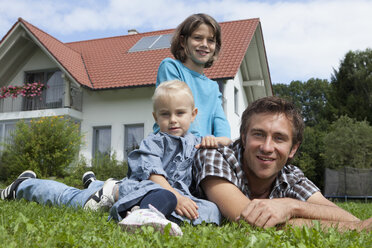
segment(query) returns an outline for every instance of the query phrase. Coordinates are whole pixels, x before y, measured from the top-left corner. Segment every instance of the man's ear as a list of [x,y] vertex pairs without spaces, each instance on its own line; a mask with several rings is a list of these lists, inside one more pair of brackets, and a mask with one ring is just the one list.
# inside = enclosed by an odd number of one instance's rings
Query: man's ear
[[157,119],[156,114],[155,112],[152,112],[153,117],[156,123],[157,123]]
[[289,154],[288,158],[291,159],[293,158],[297,151],[300,145],[300,143],[296,143],[298,144],[293,145]]
[[245,149],[246,139],[246,134],[242,134],[244,135],[241,135],[240,142],[241,140],[241,146],[244,150]]

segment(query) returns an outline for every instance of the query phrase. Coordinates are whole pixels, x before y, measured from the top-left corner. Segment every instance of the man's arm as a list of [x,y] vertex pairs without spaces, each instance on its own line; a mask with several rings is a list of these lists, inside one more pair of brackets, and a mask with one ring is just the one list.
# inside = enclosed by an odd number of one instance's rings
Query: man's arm
[[285,204],[280,204],[281,202],[274,200],[284,200],[282,199],[259,199],[251,200],[247,197],[233,184],[225,179],[214,176],[208,176],[200,183],[208,199],[216,204],[219,208],[223,216],[232,221],[236,221],[240,219],[244,220],[253,226],[266,227],[271,227],[285,222],[291,218],[291,213]]
[[[371,218],[361,221],[343,221],[339,222],[335,221],[329,221],[321,220],[319,221],[322,227],[325,228],[336,228],[340,231],[354,230],[358,231],[362,231],[364,230],[369,232],[372,231],[372,216]],[[308,219],[293,218],[286,223],[289,224],[293,226],[304,226],[313,227],[314,225],[314,220]]]
[[359,221],[359,219],[354,216],[350,213],[344,210],[324,197],[320,192],[316,192],[305,202],[300,202],[299,207],[295,208],[294,217],[301,217],[305,218],[322,220],[339,221]]
[[319,220],[335,221],[339,222],[344,221],[359,221],[359,219],[329,201],[319,192],[312,195],[306,203],[298,200],[289,198],[267,199],[260,199],[250,200],[233,184],[222,178],[209,176],[202,181],[201,185],[209,200],[217,204],[223,216],[232,221],[239,219],[243,219],[252,225],[262,227],[272,227],[285,222],[293,218],[299,218]]
[[359,219],[326,199],[324,197],[320,192],[316,192],[305,202],[296,199],[288,198],[264,199],[256,199],[251,201],[241,213],[241,218],[254,226],[267,227],[272,227],[286,222],[294,218],[299,218],[313,220],[336,222],[359,222]]
[[213,176],[208,176],[201,182],[201,186],[203,189],[208,199],[216,204],[219,208],[223,216],[231,221],[235,221],[237,217],[239,217],[241,213],[245,207],[250,201],[235,185],[225,179]]

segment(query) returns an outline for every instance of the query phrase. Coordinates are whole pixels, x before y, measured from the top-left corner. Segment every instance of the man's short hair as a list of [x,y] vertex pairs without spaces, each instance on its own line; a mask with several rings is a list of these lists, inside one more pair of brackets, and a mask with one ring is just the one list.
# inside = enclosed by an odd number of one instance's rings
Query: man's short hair
[[304,126],[304,122],[302,117],[300,113],[297,109],[294,104],[281,98],[273,96],[261,98],[249,105],[243,113],[241,120],[240,133],[240,137],[237,141],[241,144],[245,143],[241,140],[245,137],[249,128],[250,120],[253,115],[256,114],[268,113],[283,114],[292,122],[292,129],[293,127],[292,136],[292,145],[301,144],[303,139]]

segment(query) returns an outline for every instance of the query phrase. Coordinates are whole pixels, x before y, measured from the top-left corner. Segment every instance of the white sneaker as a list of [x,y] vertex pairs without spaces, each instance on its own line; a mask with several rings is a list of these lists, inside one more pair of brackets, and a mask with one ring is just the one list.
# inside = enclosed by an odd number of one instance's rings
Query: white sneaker
[[95,211],[101,210],[105,211],[109,211],[109,209],[113,206],[114,202],[114,199],[113,192],[115,185],[120,181],[118,181],[111,178],[107,180],[106,180],[102,188],[90,196],[84,206],[84,209],[89,209]]
[[163,233],[166,226],[170,224],[171,226],[169,234],[173,236],[182,236],[183,234],[182,230],[176,223],[172,222],[165,218],[165,216],[149,203],[149,209],[139,209],[132,212],[126,217],[118,223],[121,228],[125,231],[133,232],[142,226],[151,226],[155,228],[155,230],[159,231]]
[[140,209],[140,206],[136,206],[138,205],[134,206],[133,206],[130,211],[127,211],[126,216],[127,217],[128,216],[133,212]]

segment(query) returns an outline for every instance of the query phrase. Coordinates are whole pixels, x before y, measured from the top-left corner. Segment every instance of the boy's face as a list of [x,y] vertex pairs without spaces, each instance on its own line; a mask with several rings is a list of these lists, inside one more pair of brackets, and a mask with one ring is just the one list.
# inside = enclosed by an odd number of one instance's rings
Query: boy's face
[[289,158],[293,158],[299,146],[298,144],[294,145],[292,143],[293,130],[292,123],[284,114],[260,113],[251,116],[248,130],[243,139],[244,152],[243,155],[245,168],[248,172],[248,179],[255,180],[273,180],[284,166]]
[[190,98],[181,94],[177,94],[177,95],[169,97],[162,97],[156,100],[155,105],[155,112],[153,112],[154,119],[159,126],[161,131],[175,136],[184,136],[187,132],[191,124],[194,120],[197,114],[197,108],[192,109],[192,103]]
[[189,53],[185,62],[186,66],[192,69],[196,67],[204,66],[214,55],[215,50],[216,46],[216,43],[213,30],[210,26],[205,24],[201,24],[188,38],[186,41],[186,44],[184,44]]

